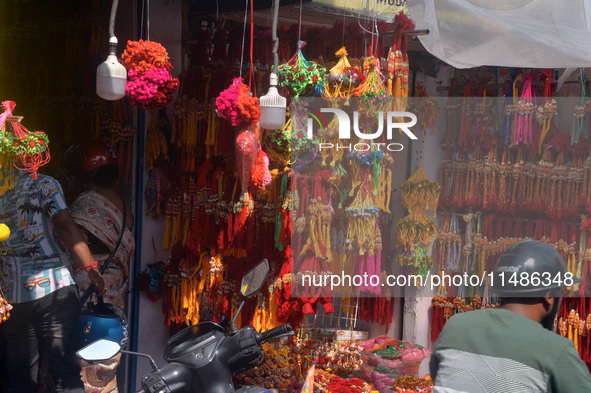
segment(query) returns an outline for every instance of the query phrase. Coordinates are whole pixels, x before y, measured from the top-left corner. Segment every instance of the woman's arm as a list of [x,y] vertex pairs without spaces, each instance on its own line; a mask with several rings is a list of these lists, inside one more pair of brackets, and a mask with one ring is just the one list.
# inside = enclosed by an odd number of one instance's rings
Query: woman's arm
[[86,270],[90,282],[95,285],[95,292],[100,295],[106,291],[106,283],[99,271],[93,256],[90,251],[82,233],[70,214],[68,210],[62,210],[52,216],[52,221],[57,232],[66,247],[70,252],[73,263],[74,270]]

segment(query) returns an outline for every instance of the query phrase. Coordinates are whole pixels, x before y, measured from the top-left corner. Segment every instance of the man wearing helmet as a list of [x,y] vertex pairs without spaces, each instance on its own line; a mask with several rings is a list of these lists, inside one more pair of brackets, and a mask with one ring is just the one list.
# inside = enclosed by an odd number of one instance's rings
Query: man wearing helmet
[[528,285],[522,286],[520,280],[507,280],[507,272],[531,275],[535,273],[552,277],[570,275],[560,254],[547,244],[538,241],[526,240],[513,245],[501,257],[496,266],[491,287],[500,296],[500,308],[473,311],[454,315],[445,325],[436,343],[431,357],[430,368],[435,393],[545,392],[562,393],[591,392],[591,374],[575,349],[572,341],[550,331],[559,308],[561,288],[582,281],[575,277],[565,282],[540,280],[539,285],[532,285],[539,280],[526,280]]

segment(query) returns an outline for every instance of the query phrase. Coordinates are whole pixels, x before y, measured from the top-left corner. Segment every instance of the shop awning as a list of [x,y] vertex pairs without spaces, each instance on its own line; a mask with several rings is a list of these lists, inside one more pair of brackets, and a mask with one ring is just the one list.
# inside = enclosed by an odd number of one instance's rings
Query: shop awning
[[495,66],[543,68],[571,68],[591,66],[591,0],[571,0],[567,1],[545,0],[407,0],[408,9],[417,29],[430,29],[430,35],[420,37],[420,41],[429,52],[443,61],[457,68],[467,68],[486,65]]

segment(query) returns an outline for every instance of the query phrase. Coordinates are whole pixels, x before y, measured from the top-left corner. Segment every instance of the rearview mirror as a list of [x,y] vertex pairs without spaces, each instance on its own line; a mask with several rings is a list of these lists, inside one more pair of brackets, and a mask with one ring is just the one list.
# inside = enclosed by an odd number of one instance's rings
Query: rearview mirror
[[247,297],[260,290],[266,279],[269,272],[269,264],[267,259],[263,259],[261,262],[254,267],[247,273],[244,276],[241,283],[241,292],[243,296]]
[[95,362],[102,361],[110,359],[114,356],[121,350],[121,346],[116,342],[111,340],[105,339],[101,339],[87,345],[81,349],[76,352],[77,356],[89,362]]

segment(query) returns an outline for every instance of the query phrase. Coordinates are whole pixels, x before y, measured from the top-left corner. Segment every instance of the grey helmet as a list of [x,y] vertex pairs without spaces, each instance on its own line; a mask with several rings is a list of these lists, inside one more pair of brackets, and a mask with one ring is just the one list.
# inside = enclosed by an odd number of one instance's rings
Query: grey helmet
[[493,292],[502,297],[527,297],[542,296],[550,290],[553,296],[559,296],[560,289],[583,281],[568,272],[565,262],[559,252],[544,242],[533,240],[524,240],[513,245],[502,254],[495,268],[491,288]]

